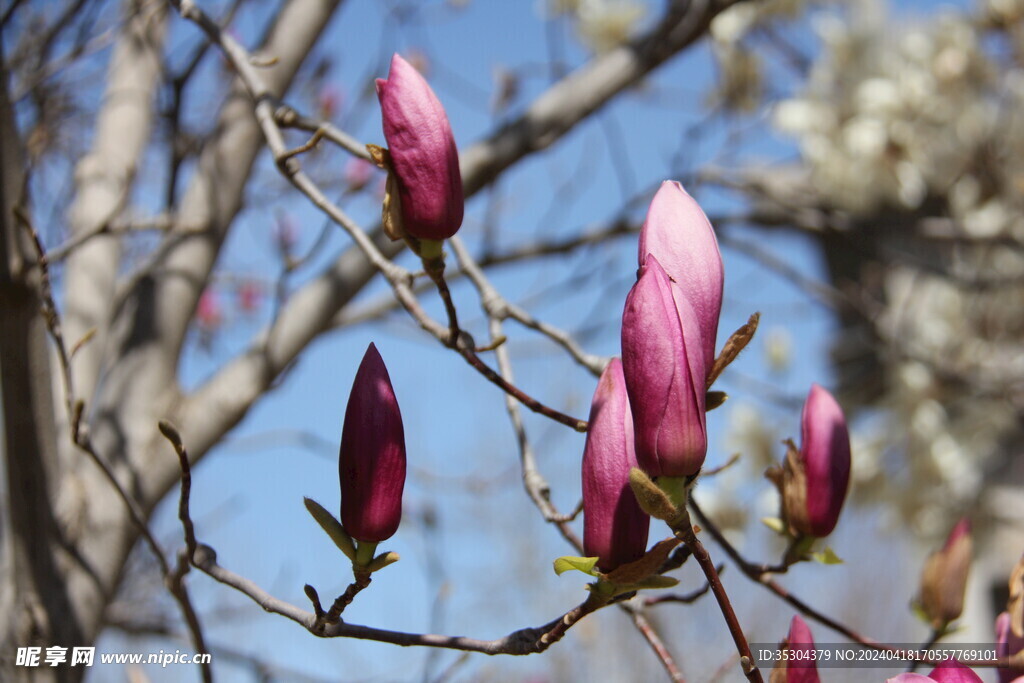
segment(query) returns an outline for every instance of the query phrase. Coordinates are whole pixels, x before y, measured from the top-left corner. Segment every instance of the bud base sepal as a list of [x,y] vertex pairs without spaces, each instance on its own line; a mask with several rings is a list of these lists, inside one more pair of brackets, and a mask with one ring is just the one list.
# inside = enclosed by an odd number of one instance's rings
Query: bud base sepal
[[304,503],[306,508],[314,519],[343,553],[354,563],[358,555],[354,541],[341,524],[331,513],[313,499],[306,497]]

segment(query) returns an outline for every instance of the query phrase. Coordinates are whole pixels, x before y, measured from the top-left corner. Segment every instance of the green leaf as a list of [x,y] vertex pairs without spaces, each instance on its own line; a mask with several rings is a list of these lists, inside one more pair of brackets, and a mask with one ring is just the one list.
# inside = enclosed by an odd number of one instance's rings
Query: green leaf
[[784,523],[780,518],[774,517],[766,517],[761,519],[761,522],[770,529],[776,533],[782,535],[786,535],[787,531]]
[[844,562],[830,547],[826,547],[823,551],[810,554],[813,560],[822,564],[829,565],[841,564]]
[[394,552],[388,551],[377,556],[370,562],[366,569],[370,572],[376,572],[391,564],[397,562],[400,558],[399,554]]
[[305,507],[311,515],[337,546],[351,561],[355,562],[356,550],[354,542],[337,519],[317,502],[309,498],[304,498]]
[[592,557],[564,556],[556,559],[553,564],[555,573],[560,575],[567,571],[574,570],[580,571],[591,576],[597,576],[598,572],[594,569],[599,558]]

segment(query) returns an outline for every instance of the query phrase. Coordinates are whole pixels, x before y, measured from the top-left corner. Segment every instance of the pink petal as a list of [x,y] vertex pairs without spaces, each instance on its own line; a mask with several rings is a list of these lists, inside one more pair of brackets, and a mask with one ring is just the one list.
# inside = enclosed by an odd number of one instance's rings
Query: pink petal
[[640,235],[638,256],[641,265],[648,253],[654,255],[670,277],[678,286],[692,306],[699,323],[705,363],[709,368],[715,356],[717,331],[722,303],[724,272],[720,251],[713,228],[698,204],[677,181],[664,181],[651,203]]

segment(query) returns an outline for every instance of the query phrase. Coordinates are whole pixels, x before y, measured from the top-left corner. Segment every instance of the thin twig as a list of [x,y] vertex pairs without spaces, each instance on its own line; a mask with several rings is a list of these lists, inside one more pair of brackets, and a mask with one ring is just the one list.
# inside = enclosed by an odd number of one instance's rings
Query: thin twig
[[336,145],[357,157],[361,158],[367,161],[373,161],[365,146],[353,137],[338,128],[330,122],[319,121],[302,115],[291,107],[280,103],[275,113],[275,120],[280,127],[287,128],[293,128],[310,132]]
[[453,348],[457,346],[460,335],[460,328],[456,308],[449,288],[444,276],[445,265],[443,255],[433,258],[424,258],[423,263],[426,273],[436,287],[444,305],[449,324],[449,332],[448,345]]
[[630,613],[635,626],[648,643],[651,648],[668,675],[670,680],[676,683],[685,683],[685,679],[661,638],[641,609],[629,607],[627,602],[621,606]]
[[[920,646],[919,650],[924,651],[928,651],[942,638],[948,633],[945,629],[937,628],[938,629],[933,629],[928,639]],[[911,673],[915,672],[918,667],[921,663],[921,661],[915,658],[908,667],[907,672]]]
[[740,657],[740,664],[746,678],[753,683],[763,683],[763,678],[749,647],[747,640],[719,576],[717,569],[703,545],[695,533],[687,511],[685,507],[680,510],[680,518],[671,526],[677,537],[689,547],[694,558],[698,562],[717,601]]
[[327,624],[337,623],[347,606],[351,604],[357,594],[369,586],[372,580],[372,576],[369,572],[363,571],[356,571],[355,575],[355,579],[335,601],[330,609],[325,613],[318,615],[317,623],[313,626],[318,630],[321,629]]

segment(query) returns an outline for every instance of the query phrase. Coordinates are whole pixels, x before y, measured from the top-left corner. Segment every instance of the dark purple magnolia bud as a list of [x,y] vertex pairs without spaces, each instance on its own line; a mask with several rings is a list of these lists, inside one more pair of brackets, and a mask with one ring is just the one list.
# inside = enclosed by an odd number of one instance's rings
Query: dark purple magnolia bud
[[972,545],[970,523],[966,518],[955,525],[943,547],[927,558],[922,574],[919,601],[920,606],[934,628],[939,629],[958,618],[963,610],[965,593],[972,555]]
[[941,663],[926,676],[915,673],[906,673],[887,679],[887,683],[983,683],[982,679],[968,667],[954,659],[949,659]]
[[707,366],[704,359],[699,320],[691,305],[672,282],[655,256],[648,255],[640,271],[640,277],[627,297],[622,322],[622,363],[634,422],[636,455],[640,467],[650,476],[682,477],[695,475],[703,464],[707,449],[705,415]]
[[806,479],[806,529],[800,529],[806,534],[821,537],[829,535],[836,525],[848,488],[851,463],[850,439],[843,411],[832,395],[819,385],[813,384],[804,405],[801,420],[801,440],[800,455]]
[[850,442],[844,416],[837,402],[826,390],[815,384],[811,389],[804,405],[801,420],[802,443],[799,449],[789,441],[786,457],[781,465],[771,467],[765,475],[776,484],[781,496],[782,516],[790,534],[811,537],[826,537],[836,525],[848,487],[850,470]]
[[621,362],[613,358],[602,374],[593,397],[582,463],[582,481],[584,516],[584,554],[589,557],[599,557],[597,567],[607,573],[644,555],[646,549],[650,518],[641,509],[629,485],[629,471],[637,465],[633,442],[633,425]]
[[638,263],[642,266],[647,254],[655,256],[668,275],[689,302],[699,325],[705,364],[709,369],[715,357],[717,331],[723,296],[724,269],[715,233],[705,214],[697,203],[677,181],[664,181],[651,203],[639,239]]
[[[1004,612],[996,620],[996,654],[998,658],[1011,657],[1024,650],[1024,637],[1014,633],[1011,627],[1011,618],[1009,612]],[[1024,667],[1018,668],[998,668],[999,683],[1008,683],[1015,682],[1019,679],[1024,680]]]
[[399,407],[384,362],[372,342],[366,351],[355,378],[346,411],[340,449],[339,464],[341,491],[341,523],[351,538],[368,543],[376,543],[391,537],[397,529],[401,518],[402,498],[406,472],[406,455],[403,424]]
[[441,104],[426,81],[415,68],[396,53],[392,59],[388,80],[378,79],[375,83],[382,113],[384,135],[387,142],[392,170],[397,181],[403,230],[408,234],[419,239],[443,240],[455,234],[463,222],[464,198],[457,149],[448,118]]
[[792,653],[791,655],[780,659],[779,665],[774,668],[768,683],[819,683],[819,678],[813,653],[815,649],[813,637],[808,626],[800,616],[795,615],[792,620],[788,635],[781,643],[780,650]]

